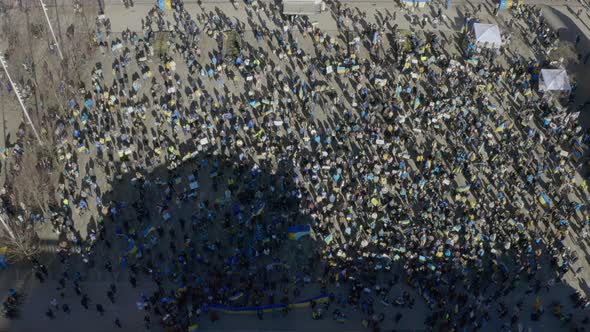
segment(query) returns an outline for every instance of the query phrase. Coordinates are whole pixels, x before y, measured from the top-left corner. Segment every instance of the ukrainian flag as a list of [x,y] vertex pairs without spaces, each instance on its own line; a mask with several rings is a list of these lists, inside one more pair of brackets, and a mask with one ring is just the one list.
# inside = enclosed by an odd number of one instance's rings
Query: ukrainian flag
[[330,234],[324,238],[325,243],[328,245],[333,241],[333,234]]
[[199,326],[198,324],[193,324],[189,326],[188,327],[188,332],[196,332]]
[[497,126],[495,130],[495,132],[502,132],[505,128],[506,127],[505,122],[503,122]]
[[542,205],[550,205],[552,202],[552,200],[546,196],[547,195],[543,192],[539,195],[538,200]]
[[421,104],[420,98],[418,97],[416,97],[413,102],[413,109],[416,110]]
[[263,212],[265,207],[265,203],[264,202],[260,202],[254,211],[252,215],[253,217],[260,216]]
[[125,268],[127,261],[125,257],[119,257],[119,264],[121,268]]
[[135,244],[131,244],[129,248],[128,249],[127,253],[133,255],[131,254],[135,254],[138,250],[138,248]]
[[127,250],[127,254],[134,254],[138,251],[138,247],[137,246],[134,242],[133,240],[129,239],[129,246]]
[[145,229],[144,229],[142,233],[144,237],[145,237],[151,233],[152,232],[156,230],[156,227],[154,225],[150,225],[150,226]]
[[289,239],[296,240],[298,240],[305,236],[310,234],[311,230],[310,226],[308,225],[299,225],[295,226],[289,226],[288,231],[288,235]]
[[457,190],[457,191],[462,193],[464,192],[468,192],[470,189],[470,184],[466,184],[468,185],[460,186]]

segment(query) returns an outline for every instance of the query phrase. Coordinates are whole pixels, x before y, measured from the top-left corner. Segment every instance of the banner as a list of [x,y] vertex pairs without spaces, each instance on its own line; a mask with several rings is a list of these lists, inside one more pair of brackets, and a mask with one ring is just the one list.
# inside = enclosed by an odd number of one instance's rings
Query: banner
[[231,314],[245,314],[250,315],[257,314],[257,312],[261,311],[265,313],[270,313],[282,310],[284,308],[303,308],[311,306],[311,301],[318,303],[324,303],[329,301],[329,295],[325,293],[318,296],[302,301],[289,304],[278,304],[261,306],[251,307],[233,307],[222,305],[215,304],[208,306],[208,309],[224,313]]

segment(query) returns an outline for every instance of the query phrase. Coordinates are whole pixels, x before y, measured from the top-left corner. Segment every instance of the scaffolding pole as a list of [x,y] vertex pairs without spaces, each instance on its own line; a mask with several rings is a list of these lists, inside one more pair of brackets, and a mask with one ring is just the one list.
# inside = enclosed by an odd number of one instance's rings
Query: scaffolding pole
[[59,44],[57,39],[50,21],[48,15],[47,8],[43,0],[39,0],[46,18],[48,24],[56,46],[60,57],[63,62],[64,58]]
[[18,88],[13,81],[9,73],[7,68],[7,64],[2,54],[0,54],[0,62],[14,91],[20,104],[23,111],[29,123],[32,128],[35,135],[40,145],[44,145],[33,123],[25,106]]

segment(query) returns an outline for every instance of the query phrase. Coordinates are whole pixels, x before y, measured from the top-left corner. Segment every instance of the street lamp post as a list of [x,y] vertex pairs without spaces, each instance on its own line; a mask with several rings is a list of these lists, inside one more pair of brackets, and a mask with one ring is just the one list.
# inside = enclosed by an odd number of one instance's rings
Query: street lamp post
[[31,126],[36,137],[40,145],[44,145],[31,119],[22,99],[20,92],[18,88],[15,84],[11,78],[7,69],[7,64],[3,56],[3,55],[0,54],[0,62],[2,65],[9,81],[14,90],[18,100],[24,113],[26,118]]
[[48,24],[56,46],[60,57],[63,62],[64,59],[60,46],[58,42],[52,26],[48,16],[47,8],[43,0],[39,0],[46,18]]

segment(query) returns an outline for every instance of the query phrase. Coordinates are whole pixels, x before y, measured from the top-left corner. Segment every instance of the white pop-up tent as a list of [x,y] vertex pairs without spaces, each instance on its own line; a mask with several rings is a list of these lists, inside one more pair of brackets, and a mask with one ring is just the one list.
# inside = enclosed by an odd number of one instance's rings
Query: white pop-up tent
[[568,76],[566,70],[562,69],[542,69],[541,72],[539,84],[539,89],[543,91],[570,91],[571,87]]
[[282,0],[283,8],[283,14],[288,15],[304,15],[317,14],[321,12],[322,8],[322,0]]
[[474,30],[476,43],[481,44],[486,44],[491,47],[498,48],[501,46],[502,42],[500,31],[497,25],[492,24],[474,23],[473,28]]

